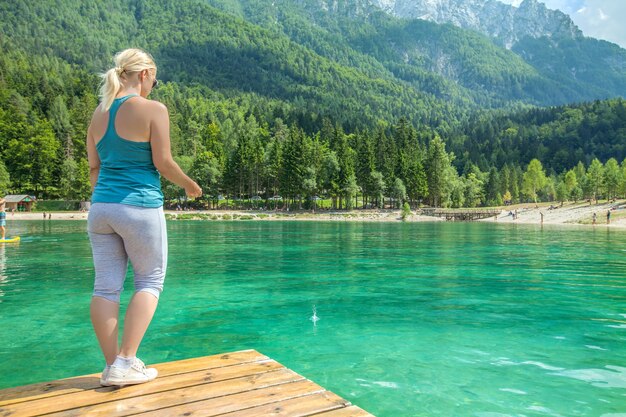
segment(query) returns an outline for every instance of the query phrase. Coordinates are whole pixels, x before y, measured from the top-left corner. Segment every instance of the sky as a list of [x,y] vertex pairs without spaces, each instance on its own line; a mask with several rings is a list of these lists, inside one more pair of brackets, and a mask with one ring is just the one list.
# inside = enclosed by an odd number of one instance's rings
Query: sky
[[[538,0],[543,3],[550,9],[557,9],[569,15],[577,26],[582,30],[585,36],[606,40],[617,44],[626,49],[626,25],[624,21],[626,18],[626,0]],[[499,0],[502,2],[518,6],[523,0]]]

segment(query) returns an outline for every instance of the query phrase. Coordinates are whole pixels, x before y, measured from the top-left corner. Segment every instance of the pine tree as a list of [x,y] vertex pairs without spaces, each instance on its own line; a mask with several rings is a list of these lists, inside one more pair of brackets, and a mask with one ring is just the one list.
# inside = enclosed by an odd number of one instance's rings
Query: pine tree
[[449,184],[449,180],[446,176],[446,171],[451,164],[443,142],[437,135],[430,143],[428,150],[426,173],[427,179],[428,195],[431,205],[435,207],[441,206],[447,188]]

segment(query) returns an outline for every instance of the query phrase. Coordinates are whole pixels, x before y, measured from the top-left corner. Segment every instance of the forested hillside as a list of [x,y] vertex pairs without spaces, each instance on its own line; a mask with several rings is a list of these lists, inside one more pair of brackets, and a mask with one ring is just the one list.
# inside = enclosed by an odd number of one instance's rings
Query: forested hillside
[[[84,142],[87,124],[97,103],[98,72],[107,68],[114,52],[128,46],[144,47],[155,55],[163,82],[151,97],[168,105],[172,119],[172,141],[176,158],[204,187],[207,204],[215,203],[219,195],[241,198],[282,196],[298,205],[309,207],[318,195],[332,197],[335,207],[351,208],[359,195],[359,204],[379,206],[390,199],[410,201],[414,205],[474,206],[539,199],[607,197],[626,193],[626,104],[622,98],[549,108],[536,108],[528,106],[550,92],[551,83],[512,53],[495,47],[485,38],[448,25],[395,20],[386,15],[367,13],[367,24],[357,25],[347,10],[335,18],[321,12],[315,17],[307,3],[286,3],[273,13],[269,2],[224,2],[211,5],[201,0],[185,0],[173,3],[156,0],[78,2],[65,0],[56,2],[16,2],[0,4],[0,191],[31,193],[44,198],[84,199],[89,197],[88,172]],[[431,67],[456,55],[459,73],[447,78]],[[165,189],[168,199],[179,197],[181,191],[166,182]],[[400,51],[418,44],[424,49],[408,56]],[[437,50],[445,52],[440,60],[434,59]],[[390,38],[399,49],[388,48]]]

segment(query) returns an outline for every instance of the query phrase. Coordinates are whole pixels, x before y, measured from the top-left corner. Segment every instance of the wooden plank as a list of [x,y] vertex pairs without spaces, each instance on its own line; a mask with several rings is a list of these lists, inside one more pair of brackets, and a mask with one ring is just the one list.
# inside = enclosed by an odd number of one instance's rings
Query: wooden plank
[[[57,417],[62,416],[66,417],[87,415],[95,417],[102,416],[125,416],[152,411],[157,411],[157,416],[160,409],[170,410],[169,408],[214,398],[222,398],[257,390],[304,380],[301,376],[286,368],[281,370],[258,375],[179,389],[107,402],[45,415],[49,417]],[[169,415],[169,411],[161,415]]]
[[331,392],[327,391],[303,397],[296,398],[238,411],[221,415],[220,417],[252,417],[265,416],[288,417],[304,417],[318,414],[326,411],[339,409],[351,405],[348,401],[343,399]]
[[324,412],[319,414],[315,414],[315,417],[374,417],[373,415],[365,411],[358,407],[353,405],[346,408],[337,409],[332,411]]
[[[88,375],[12,388],[0,390],[0,406],[78,392],[100,388],[99,380],[100,373]],[[269,358],[253,350],[245,350],[238,352],[208,356],[158,364],[153,366],[159,370],[160,377],[207,369],[211,369],[267,360]]]
[[[47,413],[64,412],[68,415],[76,415],[75,409],[83,410],[91,406],[96,410],[104,409],[109,410],[132,405],[136,399],[141,399],[142,406],[156,398],[164,401],[171,396],[177,399],[179,391],[187,395],[197,395],[199,400],[205,397],[207,391],[220,394],[238,392],[245,389],[254,388],[259,376],[269,372],[284,371],[288,381],[303,378],[274,361],[270,360],[260,363],[244,364],[170,376],[157,379],[149,383],[120,388],[114,387],[106,387],[69,394],[53,399],[46,398],[0,407],[0,415],[4,412],[18,413],[24,416],[33,416]],[[233,383],[220,386],[216,384],[223,381],[234,381]],[[106,411],[103,415],[115,415],[110,411]],[[284,384],[284,378],[278,381]],[[90,410],[89,414],[97,414]],[[209,389],[205,385],[212,385]],[[261,383],[266,380],[261,378]]]
[[169,408],[164,408],[147,413],[137,414],[142,417],[161,417],[165,416],[172,417],[201,417],[214,416],[255,407],[260,405],[269,404],[300,397],[306,396],[325,391],[322,387],[308,380],[299,381],[241,393],[233,395],[219,397],[207,400],[188,403]]

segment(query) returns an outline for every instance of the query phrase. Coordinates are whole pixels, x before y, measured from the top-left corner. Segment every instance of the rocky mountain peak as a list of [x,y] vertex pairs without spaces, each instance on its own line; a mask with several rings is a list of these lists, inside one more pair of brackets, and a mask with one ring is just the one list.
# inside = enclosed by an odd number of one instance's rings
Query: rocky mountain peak
[[373,4],[388,13],[398,17],[428,20],[438,23],[450,23],[456,26],[481,32],[492,38],[505,47],[510,48],[524,37],[574,38],[582,36],[581,32],[567,15],[557,10],[550,10],[542,3],[537,0],[525,0],[517,7],[503,3],[497,0],[371,0]]

